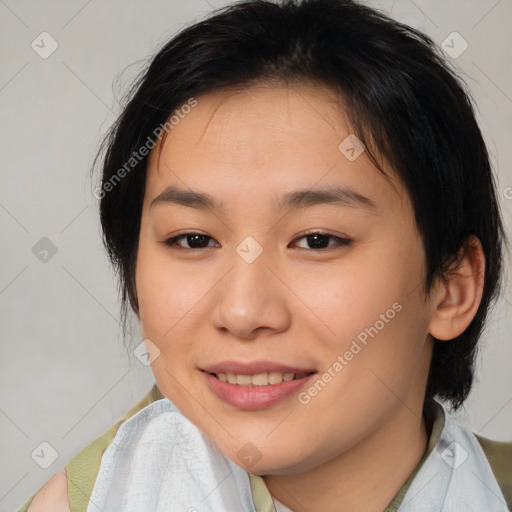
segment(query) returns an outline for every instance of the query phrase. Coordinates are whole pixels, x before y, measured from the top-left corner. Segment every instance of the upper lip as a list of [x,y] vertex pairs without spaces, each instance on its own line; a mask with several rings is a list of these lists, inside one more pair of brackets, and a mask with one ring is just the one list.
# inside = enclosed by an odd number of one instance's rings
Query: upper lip
[[286,365],[270,361],[253,361],[249,363],[245,363],[233,361],[224,361],[202,368],[202,370],[212,374],[225,373],[249,375],[253,375],[266,372],[276,372],[302,374],[314,372],[316,371],[311,368],[306,368]]

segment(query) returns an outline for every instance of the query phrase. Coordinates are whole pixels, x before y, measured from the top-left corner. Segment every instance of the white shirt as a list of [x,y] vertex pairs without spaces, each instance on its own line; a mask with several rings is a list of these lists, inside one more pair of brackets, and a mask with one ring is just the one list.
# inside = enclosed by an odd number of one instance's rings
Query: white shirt
[[[167,398],[152,403],[121,424],[112,443],[105,450],[88,507],[87,512],[115,511],[120,512],[258,512],[253,501],[249,476],[245,470],[223,455],[214,443],[183,415]],[[444,416],[444,426],[436,445],[419,470],[409,488],[399,508],[399,512],[509,512],[503,496],[479,442],[469,430],[462,426],[438,403]],[[278,512],[293,512],[275,499]]]

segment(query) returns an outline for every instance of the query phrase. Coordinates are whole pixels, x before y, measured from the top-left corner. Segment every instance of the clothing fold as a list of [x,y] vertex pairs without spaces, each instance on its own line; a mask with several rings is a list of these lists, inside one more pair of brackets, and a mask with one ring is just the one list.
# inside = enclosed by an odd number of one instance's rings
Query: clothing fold
[[179,412],[169,400],[161,399],[146,407],[121,425],[113,441],[107,448],[104,453],[87,512],[127,511],[156,512],[180,511],[187,512],[257,512],[253,505],[248,473],[223,455],[213,443],[201,431]]
[[[275,510],[270,494],[264,485],[260,486],[257,503],[255,503],[250,481],[261,478],[251,474],[223,455],[214,443],[192,423],[168,399],[164,398],[152,403],[121,424],[112,442],[104,452],[87,511],[92,512],[271,512]],[[508,512],[507,505],[483,451],[475,435],[457,422],[440,403],[434,402],[444,419],[443,429],[433,450],[422,464],[409,487],[397,512]]]

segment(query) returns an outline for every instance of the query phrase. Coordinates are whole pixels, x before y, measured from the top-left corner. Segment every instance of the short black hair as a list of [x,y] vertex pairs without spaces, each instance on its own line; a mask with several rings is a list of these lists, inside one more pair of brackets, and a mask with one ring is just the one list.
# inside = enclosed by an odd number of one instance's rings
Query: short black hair
[[386,161],[402,180],[412,201],[417,227],[423,241],[426,267],[424,290],[427,297],[436,278],[445,279],[449,268],[473,234],[481,241],[486,260],[484,291],[477,313],[465,331],[453,341],[435,340],[426,396],[444,398],[456,409],[465,401],[473,383],[477,343],[490,307],[500,291],[505,236],[488,152],[474,114],[471,98],[464,83],[445,61],[440,50],[428,36],[373,9],[351,0],[248,0],[234,3],[215,11],[205,19],[185,28],[162,47],[135,81],[129,92],[122,112],[103,140],[95,160],[101,160],[100,214],[104,244],[119,277],[123,326],[130,308],[138,315],[135,270],[148,156],[139,155],[138,150],[155,136],[156,129],[168,121],[174,110],[197,96],[218,90],[249,87],[256,84],[291,83],[324,84],[340,95],[354,134],[364,143],[371,159],[383,173],[381,162]]

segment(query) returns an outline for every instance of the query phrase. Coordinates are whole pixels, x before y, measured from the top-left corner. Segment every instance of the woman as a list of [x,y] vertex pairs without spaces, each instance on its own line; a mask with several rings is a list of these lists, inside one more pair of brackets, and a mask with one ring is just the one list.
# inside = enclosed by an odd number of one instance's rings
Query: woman
[[130,101],[108,135],[101,154],[102,182],[94,194],[99,198],[105,245],[121,279],[124,317],[130,307],[136,313],[158,388],[95,444],[82,452],[38,494],[28,510],[77,510],[302,511],[506,511],[511,489],[511,445],[479,438],[457,423],[440,400],[460,408],[471,388],[476,347],[489,307],[499,291],[504,234],[488,156],[468,95],[427,36],[350,0],[253,1],[235,4],[182,31],[160,50],[133,89]]

